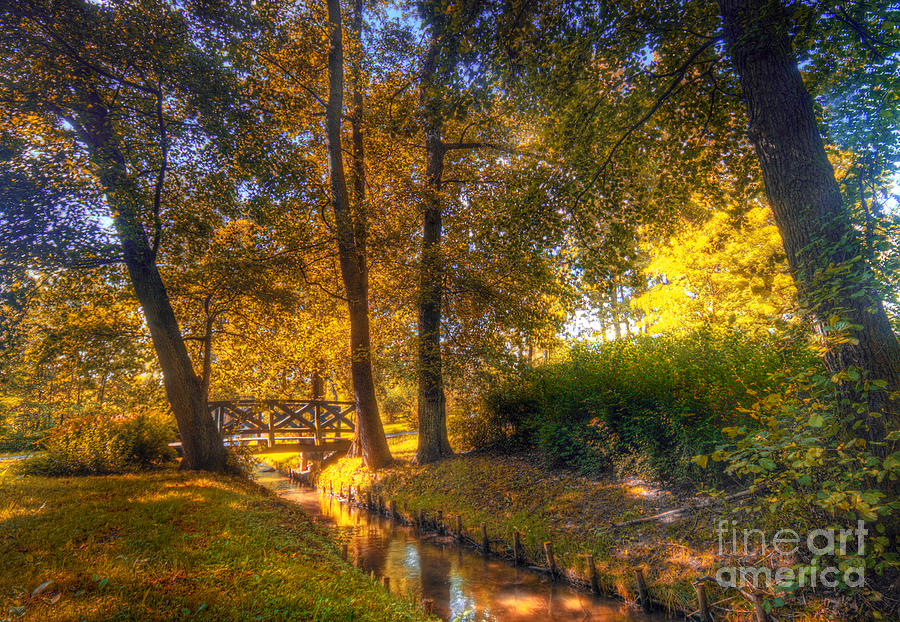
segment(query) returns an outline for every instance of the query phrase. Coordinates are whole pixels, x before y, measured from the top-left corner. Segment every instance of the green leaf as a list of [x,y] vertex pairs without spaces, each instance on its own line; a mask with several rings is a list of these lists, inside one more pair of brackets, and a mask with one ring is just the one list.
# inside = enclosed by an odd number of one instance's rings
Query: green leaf
[[900,451],[893,453],[885,459],[883,465],[885,469],[890,470],[900,470]]

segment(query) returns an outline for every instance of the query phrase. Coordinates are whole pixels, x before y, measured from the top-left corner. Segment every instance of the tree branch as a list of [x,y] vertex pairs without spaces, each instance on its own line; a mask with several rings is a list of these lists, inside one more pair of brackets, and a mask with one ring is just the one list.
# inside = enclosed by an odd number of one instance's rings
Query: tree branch
[[161,82],[158,86],[158,90],[156,111],[161,150],[161,162],[158,173],[155,187],[153,207],[153,222],[154,228],[153,239],[151,247],[152,257],[156,258],[160,242],[162,225],[160,216],[162,188],[164,184],[167,166],[168,150],[168,139],[165,121],[163,111],[163,101],[164,97]]
[[576,197],[571,210],[573,213],[583,197],[593,186],[606,169],[617,151],[634,132],[645,124],[678,88],[687,72],[697,58],[707,49],[714,45],[717,39],[710,39],[694,51],[686,61],[675,71],[676,77],[656,100],[651,108],[636,122],[630,126],[614,145],[601,165],[592,176],[588,184]]

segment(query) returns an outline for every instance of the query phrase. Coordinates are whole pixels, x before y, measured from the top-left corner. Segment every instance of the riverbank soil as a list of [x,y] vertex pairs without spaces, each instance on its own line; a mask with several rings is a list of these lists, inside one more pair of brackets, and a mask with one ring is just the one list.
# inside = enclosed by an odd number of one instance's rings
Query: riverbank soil
[[[452,532],[458,514],[466,534],[477,543],[481,541],[480,526],[485,523],[494,553],[511,557],[512,531],[520,531],[527,564],[546,567],[544,542],[552,542],[555,560],[562,573],[574,582],[588,583],[589,577],[585,554],[592,553],[603,592],[636,603],[638,593],[636,571],[642,570],[653,606],[673,613],[690,614],[697,611],[697,593],[693,582],[703,577],[711,577],[731,552],[731,530],[719,534],[719,520],[730,516],[722,502],[661,520],[621,524],[697,503],[709,502],[709,497],[698,498],[638,480],[589,480],[571,473],[544,469],[536,456],[468,454],[421,467],[410,463],[416,447],[415,435],[391,440],[391,450],[396,463],[373,474],[362,467],[360,459],[346,457],[320,471],[315,478],[318,486],[338,493],[352,487],[382,498],[386,505],[393,499],[399,511],[412,519],[423,509],[431,521],[440,509],[445,526]],[[722,589],[713,581],[706,581],[707,599],[717,620],[749,620],[754,612],[747,590]],[[811,598],[802,611],[779,610],[778,594],[763,595],[776,618],[785,614],[795,620],[830,620],[853,619],[836,600]],[[740,554],[729,557],[737,565],[760,561],[757,557]],[[735,525],[740,538],[743,528],[761,528],[768,534],[770,527],[747,522]],[[293,466],[290,460],[282,460],[281,468]],[[721,544],[725,557],[718,553]]]
[[306,515],[248,481],[234,477],[216,477],[168,470],[149,474],[75,478],[1,477],[0,491],[0,619],[27,620],[372,620],[426,620],[411,603],[390,595],[367,576],[343,561],[326,527],[312,522]]

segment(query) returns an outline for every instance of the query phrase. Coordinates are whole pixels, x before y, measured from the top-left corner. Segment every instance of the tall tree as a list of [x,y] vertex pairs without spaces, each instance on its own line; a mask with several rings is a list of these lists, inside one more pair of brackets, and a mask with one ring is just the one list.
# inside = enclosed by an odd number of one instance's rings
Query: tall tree
[[[174,94],[185,96],[168,84],[186,81],[173,75],[184,62],[201,74],[206,67],[202,51],[190,44],[185,16],[164,5],[99,5],[79,0],[56,2],[26,1],[8,7],[0,24],[5,53],[2,62],[3,91],[15,94],[9,105],[55,119],[58,130],[71,132],[90,156],[95,175],[106,194],[106,198],[132,284],[142,308],[162,370],[166,392],[181,433],[184,453],[183,468],[222,471],[228,468],[227,455],[204,400],[202,385],[194,370],[156,262],[160,239],[160,218],[173,123],[166,109]],[[149,192],[143,176],[148,169],[153,173]]]
[[359,447],[365,464],[372,469],[383,467],[392,460],[378,411],[372,367],[369,321],[368,286],[368,273],[364,243],[355,230],[345,176],[341,140],[344,84],[342,14],[339,0],[327,0],[329,49],[328,58],[328,97],[326,109],[326,136],[327,164],[336,229],[341,273],[347,298],[350,320],[351,369],[357,412]]
[[[846,321],[852,337],[828,345],[824,357],[825,366],[833,373],[861,370],[869,379],[886,381],[886,389],[868,392],[869,409],[876,417],[862,417],[863,435],[872,443],[884,440],[885,427],[881,415],[890,414],[895,422],[900,412],[900,403],[889,401],[889,391],[900,389],[900,344],[889,323],[872,273],[863,258],[865,254],[843,200],[818,127],[813,101],[804,84],[790,36],[787,14],[780,0],[718,0],[729,52],[740,81],[749,118],[750,136],[761,166],[767,196],[784,242],[788,262],[797,282],[798,294],[823,342]],[[844,390],[855,401],[860,398],[849,381]]]
[[436,74],[444,35],[442,27],[444,16],[440,14],[423,63],[420,90],[420,103],[424,136],[425,158],[425,201],[423,217],[422,244],[418,309],[418,418],[419,436],[415,461],[422,463],[432,462],[451,454],[446,425],[446,402],[444,390],[441,351],[441,310],[443,294],[443,259],[441,255],[442,213],[441,197],[444,160],[447,150],[442,137],[443,120],[442,97]]

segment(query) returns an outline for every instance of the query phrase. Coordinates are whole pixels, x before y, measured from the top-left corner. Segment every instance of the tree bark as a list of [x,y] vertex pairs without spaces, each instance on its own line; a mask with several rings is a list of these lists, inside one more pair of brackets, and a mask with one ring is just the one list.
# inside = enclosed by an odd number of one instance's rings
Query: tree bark
[[208,402],[211,379],[212,367],[213,324],[215,320],[207,314],[205,322],[205,330],[203,338],[203,362],[201,380],[201,384],[202,398],[204,402]]
[[313,371],[311,378],[311,389],[310,396],[312,400],[325,400],[325,389],[324,380],[321,375],[320,371],[317,369]]
[[142,224],[134,180],[128,175],[124,157],[112,126],[109,112],[98,96],[92,94],[80,112],[81,130],[99,170],[98,177],[106,190],[114,224],[122,247],[124,259],[138,300],[141,305],[162,370],[165,389],[180,431],[183,453],[181,468],[222,472],[228,470],[227,454],[213,419],[209,415],[200,380],[194,371],[176,318],[157,267],[155,255]]
[[[835,317],[856,326],[849,340],[831,345],[824,356],[825,367],[833,373],[855,368],[870,380],[881,379],[888,383],[887,391],[870,391],[868,397],[869,410],[898,418],[898,403],[889,401],[888,391],[900,389],[900,344],[892,330],[875,285],[874,275],[863,259],[865,252],[852,226],[851,218],[842,198],[818,128],[812,99],[802,80],[790,37],[786,14],[780,0],[719,0],[729,52],[739,76],[749,117],[750,136],[761,165],[767,197],[783,239],[789,265],[797,284],[799,297],[824,345],[834,330]],[[862,430],[856,431],[882,453],[885,428],[883,418],[861,416]],[[863,400],[851,382],[841,388],[852,401]]]
[[343,106],[343,45],[340,0],[327,0],[330,48],[328,58],[329,80],[329,95],[326,110],[326,138],[327,162],[337,233],[337,240],[342,277],[347,295],[350,320],[351,369],[357,412],[357,427],[364,464],[373,469],[388,465],[391,457],[378,411],[372,368],[368,308],[368,277],[364,247],[360,248],[350,210],[341,146],[341,118]]
[[445,396],[442,377],[441,322],[443,283],[443,260],[441,252],[442,218],[441,191],[446,147],[442,139],[443,122],[440,95],[436,93],[435,78],[439,41],[434,34],[423,65],[420,101],[422,110],[425,141],[425,192],[418,320],[419,344],[418,385],[418,445],[414,462],[423,464],[436,461],[453,454],[447,435]]

